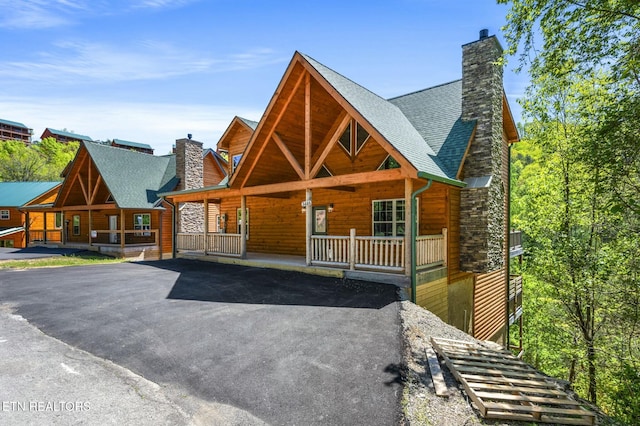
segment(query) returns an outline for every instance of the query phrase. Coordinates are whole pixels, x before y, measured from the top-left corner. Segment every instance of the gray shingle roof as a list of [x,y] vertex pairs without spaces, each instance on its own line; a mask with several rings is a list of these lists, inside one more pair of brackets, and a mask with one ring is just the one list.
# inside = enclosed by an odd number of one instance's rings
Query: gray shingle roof
[[475,121],[461,121],[462,80],[458,80],[394,98],[388,100],[401,109],[404,114],[436,154],[436,160],[450,179],[455,179],[458,170],[475,125]]
[[86,148],[110,192],[119,208],[132,208],[149,209],[155,207],[159,200],[158,193],[173,190],[179,181],[176,175],[176,164],[174,155],[162,156],[155,156],[134,151],[92,143],[83,143]]
[[[420,172],[424,172],[436,178],[447,180],[456,178],[448,172],[449,167],[442,165],[433,148],[426,141],[424,137],[400,108],[392,102],[384,99],[363,87],[316,61],[307,55],[301,54],[327,81],[332,86],[343,96],[345,100],[367,120],[390,143]],[[460,97],[457,102],[460,103]]]
[[257,127],[259,123],[255,121],[243,118],[238,116],[237,118],[243,122],[252,129],[255,130]]

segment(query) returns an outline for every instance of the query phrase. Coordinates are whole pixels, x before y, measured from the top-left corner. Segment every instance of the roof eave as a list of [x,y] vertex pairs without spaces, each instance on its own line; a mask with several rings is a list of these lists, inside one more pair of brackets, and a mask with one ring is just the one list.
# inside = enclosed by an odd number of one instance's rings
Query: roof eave
[[226,185],[217,185],[205,187],[186,190],[166,192],[157,194],[160,197],[170,197],[179,195],[196,193],[201,192],[207,191],[227,189],[229,188],[228,184]]
[[430,180],[441,183],[451,185],[462,188],[466,187],[467,185],[466,183],[461,181],[445,177],[439,176],[426,172],[418,171],[417,176],[420,179],[425,179]]

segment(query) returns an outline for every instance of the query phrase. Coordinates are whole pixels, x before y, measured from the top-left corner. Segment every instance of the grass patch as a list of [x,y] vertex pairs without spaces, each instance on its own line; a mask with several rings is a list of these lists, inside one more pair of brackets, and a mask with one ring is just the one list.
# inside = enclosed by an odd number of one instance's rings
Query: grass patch
[[20,260],[14,260],[0,261],[0,269],[24,269],[35,268],[56,267],[75,266],[99,264],[121,263],[127,261],[124,259],[118,259],[93,253],[78,253],[74,255]]

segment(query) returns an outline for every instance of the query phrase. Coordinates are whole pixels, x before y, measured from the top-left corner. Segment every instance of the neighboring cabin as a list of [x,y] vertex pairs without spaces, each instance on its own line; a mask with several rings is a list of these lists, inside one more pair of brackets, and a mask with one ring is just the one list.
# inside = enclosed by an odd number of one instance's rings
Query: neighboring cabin
[[31,141],[33,130],[29,128],[23,124],[18,122],[8,120],[0,119],[0,141],[5,140],[14,140],[21,141],[27,145],[31,144]]
[[[156,259],[173,256],[173,226],[175,214],[175,207],[158,196],[159,192],[176,190],[184,179],[186,163],[176,161],[186,156],[179,153],[185,150],[185,143],[178,140],[176,155],[158,156],[86,141],[81,143],[74,159],[63,171],[64,182],[58,184],[50,197],[16,205],[23,213],[27,222],[46,215],[48,219],[48,227],[35,222],[22,238],[28,245],[49,245],[84,248],[120,257],[143,259]],[[219,154],[211,151],[202,151],[200,143],[198,168],[210,179],[218,182],[226,176],[226,162]]]
[[[299,264],[310,272],[340,271],[342,276],[410,285],[413,276],[416,288],[412,298],[458,328],[482,339],[506,340],[509,242],[508,215],[509,145],[519,138],[502,86],[501,47],[497,39],[483,31],[479,40],[463,46],[462,79],[387,100],[380,97],[306,55],[295,53],[259,124],[235,117],[217,145],[228,154],[227,177],[215,185],[206,185],[197,166],[202,146],[184,139],[188,173],[178,191],[162,194],[178,206],[177,250],[180,256],[204,255],[213,260],[236,257],[240,263],[251,258],[268,263],[276,256],[284,256],[289,264]],[[211,211],[216,211],[216,221],[211,221]]]
[[28,216],[20,209],[24,206],[52,202],[55,198],[61,182],[0,182],[0,247],[9,247],[22,248],[26,246],[26,234],[29,229],[32,233],[32,238],[42,240],[47,230],[54,232],[49,237],[55,241],[55,230],[61,228],[60,217],[54,214],[45,215],[41,213]]
[[154,149],[150,145],[142,143],[129,141],[118,139],[113,139],[111,143],[112,148],[113,147],[127,149],[137,151],[139,152],[153,155]]
[[78,134],[71,132],[49,128],[46,128],[41,136],[41,140],[47,138],[52,138],[61,143],[65,143],[77,141],[78,142],[84,141],[87,142],[93,142],[93,139],[88,136]]

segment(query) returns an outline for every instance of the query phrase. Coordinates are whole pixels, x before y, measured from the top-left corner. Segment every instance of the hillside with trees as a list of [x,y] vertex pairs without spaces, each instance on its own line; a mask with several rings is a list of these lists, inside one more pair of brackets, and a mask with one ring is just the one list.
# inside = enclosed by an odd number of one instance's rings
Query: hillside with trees
[[39,142],[27,145],[20,141],[0,141],[0,181],[62,181],[61,173],[70,161],[72,161],[79,146],[79,142],[71,142],[66,144],[60,143],[52,138],[46,138]]
[[512,154],[512,225],[525,231],[528,256],[522,267],[525,280],[525,359],[548,374],[568,380],[579,394],[595,403],[621,423],[637,424],[640,413],[640,173],[640,4],[635,0],[514,0],[498,0],[511,5],[506,33],[510,54],[520,53],[521,64],[527,66],[532,80],[523,104],[527,121],[521,130],[522,141],[514,147]]

